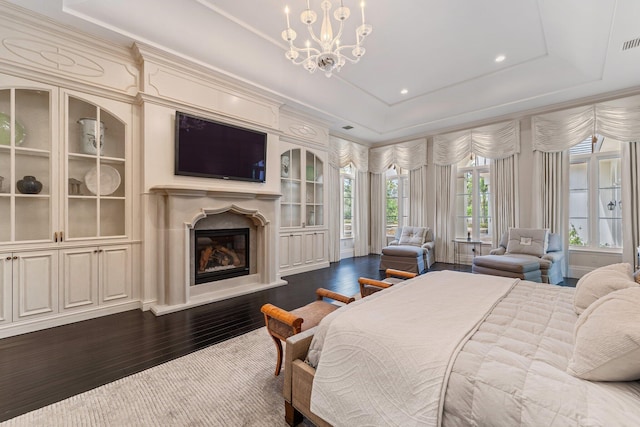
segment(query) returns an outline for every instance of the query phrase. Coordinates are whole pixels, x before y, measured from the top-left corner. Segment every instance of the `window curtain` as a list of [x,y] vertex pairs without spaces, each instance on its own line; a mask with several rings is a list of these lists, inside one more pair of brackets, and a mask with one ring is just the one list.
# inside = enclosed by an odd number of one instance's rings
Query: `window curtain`
[[519,155],[515,154],[503,159],[496,159],[492,160],[490,165],[493,226],[493,234],[492,238],[495,246],[499,243],[503,233],[507,231],[510,227],[519,227],[519,221],[518,178],[519,174],[517,168]]
[[623,192],[630,203],[623,203],[623,259],[635,265],[636,249],[640,241],[637,231],[640,227],[639,212],[633,205],[637,201],[638,193],[637,150],[633,147],[640,138],[640,106],[632,98],[627,98],[533,117],[533,149],[537,152],[534,156],[535,177],[538,187],[535,196],[539,206],[536,215],[540,226],[547,227],[554,232],[561,232],[564,239],[566,253],[568,248],[567,219],[566,211],[568,207],[566,200],[568,192],[568,149],[594,134],[599,134],[623,142],[622,162],[623,166]]
[[426,187],[426,166],[425,166],[409,171],[409,196],[410,200],[409,225],[421,227],[426,226],[426,211],[425,207]]
[[385,192],[385,175],[382,173],[370,173],[370,221],[371,225],[370,230],[370,252],[376,254],[381,254],[382,247],[386,246],[385,217],[386,213],[385,208],[386,193]]
[[[493,233],[494,242],[498,242],[501,235],[510,226],[515,226],[519,220],[518,216],[517,181],[517,156],[520,151],[520,121],[514,120],[464,131],[434,136],[434,162],[439,169],[436,169],[436,187],[440,193],[436,195],[436,260],[453,263],[453,251],[451,242],[455,237],[455,213],[454,200],[456,195],[454,186],[457,172],[456,164],[472,153],[486,158],[491,159],[492,205],[494,222]],[[451,174],[446,180],[443,174]]]
[[367,255],[369,251],[369,233],[368,229],[369,219],[368,199],[369,195],[368,170],[369,148],[349,141],[332,137],[330,140],[329,157],[330,174],[329,179],[329,262],[336,262],[340,260],[341,224],[342,219],[340,215],[341,197],[340,168],[352,163],[356,170],[354,191],[355,195],[354,205],[352,209],[354,233],[354,250],[355,256]]
[[455,190],[454,186],[456,165],[435,165],[435,184],[437,189],[435,200],[435,220],[434,233],[436,238],[435,243],[435,258],[437,262],[454,263],[454,253],[451,241],[454,235],[455,219],[454,203],[455,199]]
[[355,182],[355,192],[356,196],[352,210],[354,218],[354,228],[355,232],[354,251],[355,256],[364,256],[369,254],[369,193],[369,174],[365,171],[358,171]]
[[623,145],[623,175],[622,179],[623,193],[622,213],[623,217],[623,262],[627,262],[634,266],[638,270],[637,248],[640,243],[640,153],[640,142],[633,142]]
[[569,160],[568,151],[563,151],[559,152],[534,152],[534,169],[536,173],[535,183],[537,188],[534,192],[537,196],[538,202],[538,209],[535,216],[535,222],[537,227],[542,228],[547,228],[554,233],[564,233],[566,230],[568,204],[564,202],[568,193],[568,178]]
[[369,153],[369,169],[371,173],[371,253],[381,253],[382,247],[386,246],[385,219],[386,212],[385,173],[392,165],[409,171],[409,184],[410,206],[409,219],[410,225],[421,226],[426,225],[426,184],[427,148],[426,139],[420,139],[383,147],[371,149]]
[[341,197],[342,196],[341,191],[340,172],[338,166],[330,163],[328,173],[329,197],[328,206],[331,207],[327,210],[329,219],[329,262],[336,262],[340,260],[341,227],[341,219],[340,215]]

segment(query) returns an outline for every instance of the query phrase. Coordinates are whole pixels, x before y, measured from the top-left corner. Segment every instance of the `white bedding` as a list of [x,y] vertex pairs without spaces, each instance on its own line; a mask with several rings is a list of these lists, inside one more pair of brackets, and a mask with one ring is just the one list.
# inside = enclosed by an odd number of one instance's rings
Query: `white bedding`
[[[320,373],[334,390],[325,390],[319,400],[314,380],[311,410],[335,425],[434,425],[433,409],[442,407],[441,425],[447,426],[640,426],[640,382],[592,382],[576,378],[565,372],[572,353],[573,329],[577,316],[573,310],[573,288],[520,281],[495,307],[466,342],[460,346],[449,364],[450,372],[439,402],[433,402],[434,371],[441,373],[441,362],[430,362],[431,351],[421,339],[414,340],[412,334],[423,336],[433,321],[412,319],[408,324],[389,322],[392,294],[410,294],[411,298],[398,305],[401,318],[412,318],[411,310],[427,316],[426,308],[435,303],[434,314],[445,305],[459,306],[463,300],[477,301],[472,291],[485,288],[475,281],[487,276],[451,272],[446,277],[471,286],[451,301],[436,299],[426,286],[419,289],[426,292],[420,297],[402,289],[415,286],[412,282],[406,282],[357,302],[326,317],[315,336],[309,355],[312,361],[320,356],[315,378]],[[346,318],[348,323],[355,323],[353,330],[340,344],[329,364],[338,370],[322,372],[325,361],[325,347],[320,354],[323,341],[332,342],[332,325],[346,313],[357,307],[358,312],[372,310],[361,319]],[[387,340],[394,334],[406,341],[399,344]],[[370,337],[363,335],[369,324],[373,325]],[[398,409],[413,411],[398,418]],[[438,273],[430,273],[422,277],[442,278]],[[407,371],[421,365],[420,372]],[[382,331],[388,323],[391,330]],[[368,350],[362,355],[360,346]],[[381,349],[369,347],[381,345]]]
[[522,281],[500,302],[458,354],[450,375],[444,405],[443,426],[489,425],[498,426],[640,426],[640,382],[593,382],[580,379],[567,374],[566,370],[573,346],[573,330],[577,317],[573,308],[573,288]]
[[[311,399],[311,411],[335,426],[376,425],[438,425],[441,407],[440,403],[453,355],[494,307],[519,280],[447,271],[426,274],[377,294],[377,298],[369,297],[355,306],[351,306],[324,320],[318,328],[327,330],[316,335],[324,338],[322,353],[317,365]],[[399,356],[403,363],[397,364]]]

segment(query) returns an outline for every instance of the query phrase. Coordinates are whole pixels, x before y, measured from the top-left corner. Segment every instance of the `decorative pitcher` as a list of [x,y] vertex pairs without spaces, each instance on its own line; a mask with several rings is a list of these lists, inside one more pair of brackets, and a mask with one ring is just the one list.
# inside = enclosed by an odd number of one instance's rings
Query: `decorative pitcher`
[[[82,127],[82,148],[84,153],[89,154],[97,154],[96,127],[96,120],[89,118],[83,118],[78,120],[78,122]],[[100,148],[100,154],[103,155],[104,137],[104,123],[100,121],[100,136],[99,140]]]

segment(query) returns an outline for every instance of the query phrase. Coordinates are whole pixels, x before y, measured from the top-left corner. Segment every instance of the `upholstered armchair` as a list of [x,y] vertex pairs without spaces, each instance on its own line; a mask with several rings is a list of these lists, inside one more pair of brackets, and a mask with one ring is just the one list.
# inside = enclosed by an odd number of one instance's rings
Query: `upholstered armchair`
[[398,230],[394,240],[389,243],[389,245],[383,248],[379,268],[381,270],[393,269],[411,272],[421,274],[433,265],[435,259],[434,252],[435,245],[432,230],[428,227],[423,227],[405,226]]
[[545,283],[557,284],[563,282],[562,265],[564,258],[561,236],[544,229],[511,228],[504,233],[498,246],[490,251],[489,255],[481,256],[474,258],[472,272],[522,278],[527,280],[538,281]]

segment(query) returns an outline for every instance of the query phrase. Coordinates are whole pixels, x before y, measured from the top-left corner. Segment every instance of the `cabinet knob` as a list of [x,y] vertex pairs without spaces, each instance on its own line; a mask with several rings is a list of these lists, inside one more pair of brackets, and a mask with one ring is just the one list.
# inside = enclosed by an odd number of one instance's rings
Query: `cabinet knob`
[[7,259],[5,260],[9,261],[13,258],[10,256],[9,256],[5,258]]
[[17,260],[18,258],[18,256],[13,256],[13,260]]
[[60,231],[60,240],[62,243],[63,239],[63,231]]
[[54,232],[54,242],[58,242],[58,232]]
[[94,250],[93,253],[98,253],[98,250]]

